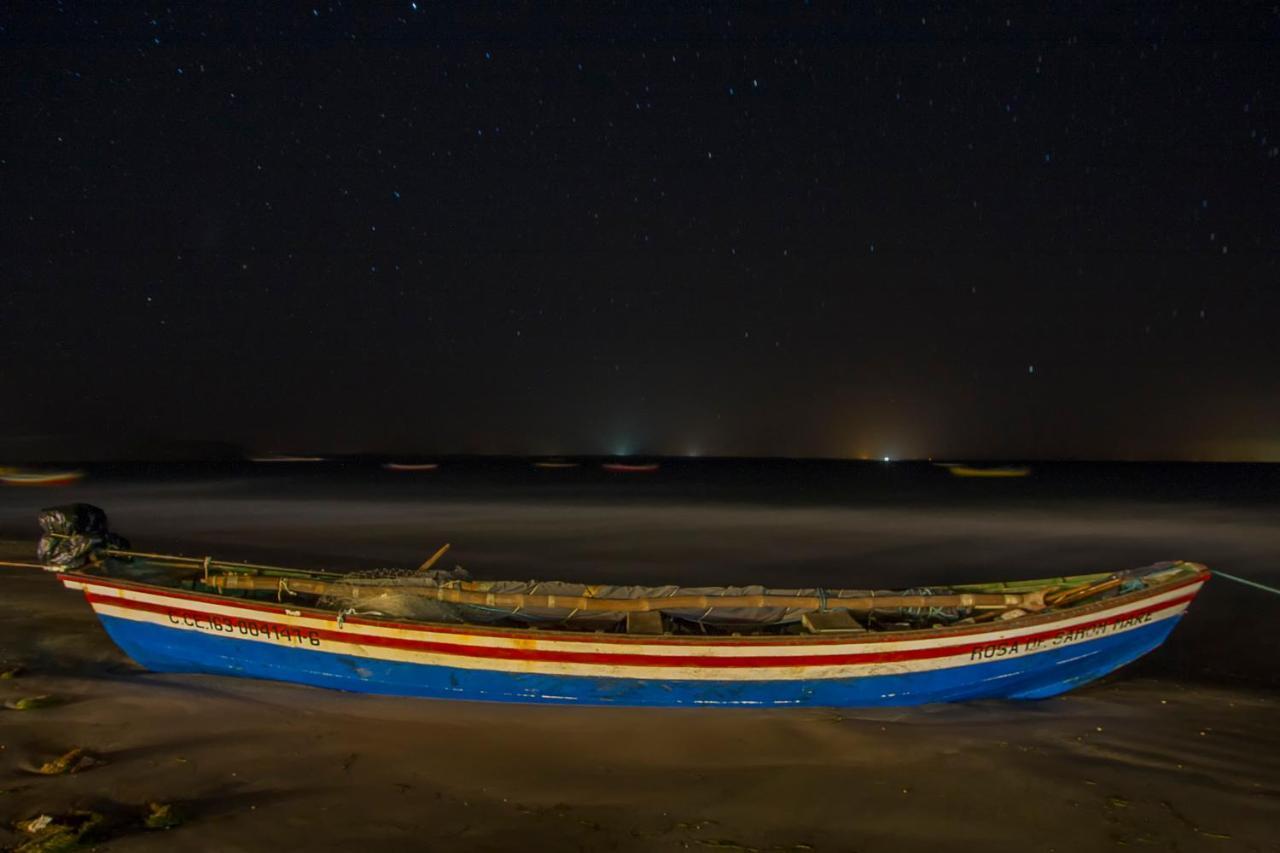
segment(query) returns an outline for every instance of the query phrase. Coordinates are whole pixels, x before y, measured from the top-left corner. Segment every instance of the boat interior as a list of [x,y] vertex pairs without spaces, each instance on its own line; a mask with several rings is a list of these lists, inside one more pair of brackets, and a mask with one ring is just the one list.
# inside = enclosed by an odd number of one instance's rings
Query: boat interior
[[89,504],[73,504],[40,511],[43,534],[38,546],[39,567],[152,588],[279,604],[332,616],[436,625],[488,626],[535,631],[694,636],[799,635],[933,630],[1044,617],[1126,596],[1136,596],[1204,573],[1201,564],[1173,561],[1130,570],[1007,582],[918,587],[902,590],[811,588],[776,589],[759,586],[648,586],[545,581],[474,580],[461,566],[448,571],[436,566],[449,548],[446,544],[418,568],[363,571],[309,571],[276,566],[131,550],[128,541],[108,530],[105,512]]
[[592,585],[553,581],[476,581],[460,570],[397,569],[351,572],[319,572],[213,559],[106,549],[73,571],[78,574],[185,592],[272,603],[368,619],[431,624],[474,625],[548,631],[577,631],[656,635],[788,635],[925,630],[1020,619],[1092,605],[1187,579],[1205,570],[1196,563],[1166,562],[1138,569],[1019,581],[923,587],[897,591],[844,589],[769,589],[762,587],[705,587]]

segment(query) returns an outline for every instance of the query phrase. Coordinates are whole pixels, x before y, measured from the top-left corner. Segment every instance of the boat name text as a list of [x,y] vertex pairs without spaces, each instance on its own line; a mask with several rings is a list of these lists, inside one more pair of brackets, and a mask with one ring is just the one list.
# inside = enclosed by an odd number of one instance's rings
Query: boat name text
[[183,625],[201,630],[255,637],[272,638],[284,642],[317,646],[321,645],[318,633],[314,631],[306,631],[292,626],[213,615],[188,615],[171,612],[167,614],[170,622],[175,625]]
[[1035,652],[1130,629],[1151,622],[1153,617],[1151,612],[1101,624],[1065,630],[1047,638],[1034,638],[1021,642],[1017,640],[1005,640],[979,646],[971,650],[970,661],[991,660],[1019,653]]

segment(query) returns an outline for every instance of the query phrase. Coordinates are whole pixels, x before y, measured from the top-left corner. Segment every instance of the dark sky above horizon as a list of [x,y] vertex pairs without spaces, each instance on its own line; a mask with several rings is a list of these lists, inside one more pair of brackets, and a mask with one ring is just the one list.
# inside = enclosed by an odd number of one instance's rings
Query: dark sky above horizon
[[1070,14],[954,14],[950,4],[893,4],[845,17],[803,3],[750,14],[733,5],[610,5],[548,14],[531,7],[390,3],[82,3],[66,1],[0,10],[0,303],[1,451],[35,444],[119,448],[209,439],[261,450],[752,455],[1280,459],[1280,12],[1274,4],[1073,6]]

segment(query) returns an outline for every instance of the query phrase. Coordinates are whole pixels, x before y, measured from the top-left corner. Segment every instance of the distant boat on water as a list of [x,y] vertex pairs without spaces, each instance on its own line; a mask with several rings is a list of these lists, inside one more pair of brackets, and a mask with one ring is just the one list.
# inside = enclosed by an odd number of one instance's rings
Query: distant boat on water
[[602,464],[602,469],[608,471],[618,473],[647,473],[657,471],[660,466],[656,463],[635,463],[607,462]]
[[30,471],[9,468],[0,470],[0,481],[6,485],[23,486],[56,486],[67,485],[81,480],[84,476],[83,472],[76,470],[46,471]]
[[971,478],[1019,478],[1028,476],[1031,472],[1031,468],[1027,466],[974,466],[951,463],[940,463],[940,466],[948,468],[952,476]]
[[547,460],[541,460],[533,462],[533,467],[540,469],[570,469],[579,467],[579,463],[560,459],[549,459]]
[[325,457],[317,456],[294,455],[274,453],[270,453],[258,456],[252,456],[248,457],[250,461],[261,463],[298,463],[321,462],[326,461]]
[[403,472],[414,472],[433,471],[439,469],[439,463],[406,463],[388,462],[381,465],[385,470]]

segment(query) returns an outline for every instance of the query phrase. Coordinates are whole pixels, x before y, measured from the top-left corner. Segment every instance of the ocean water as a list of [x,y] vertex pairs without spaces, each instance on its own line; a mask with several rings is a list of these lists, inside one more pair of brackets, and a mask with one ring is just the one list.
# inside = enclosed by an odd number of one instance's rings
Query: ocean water
[[[654,473],[613,473],[591,459],[572,469],[541,470],[522,459],[442,460],[438,471],[384,471],[374,459],[315,463],[120,464],[89,466],[81,483],[57,488],[0,487],[0,537],[35,540],[39,507],[83,500],[107,509],[113,529],[129,538],[135,548],[330,569],[417,565],[446,541],[452,545],[443,565],[463,565],[477,578],[510,577],[610,582],[900,588],[951,582],[1014,579],[1128,568],[1168,559],[1186,559],[1280,587],[1280,465],[1055,463],[1034,465],[1030,477],[1011,479],[961,479],[930,463],[666,459]],[[1176,680],[1280,687],[1274,650],[1280,647],[1280,597],[1218,579],[1211,582],[1164,648],[1128,670]]]

